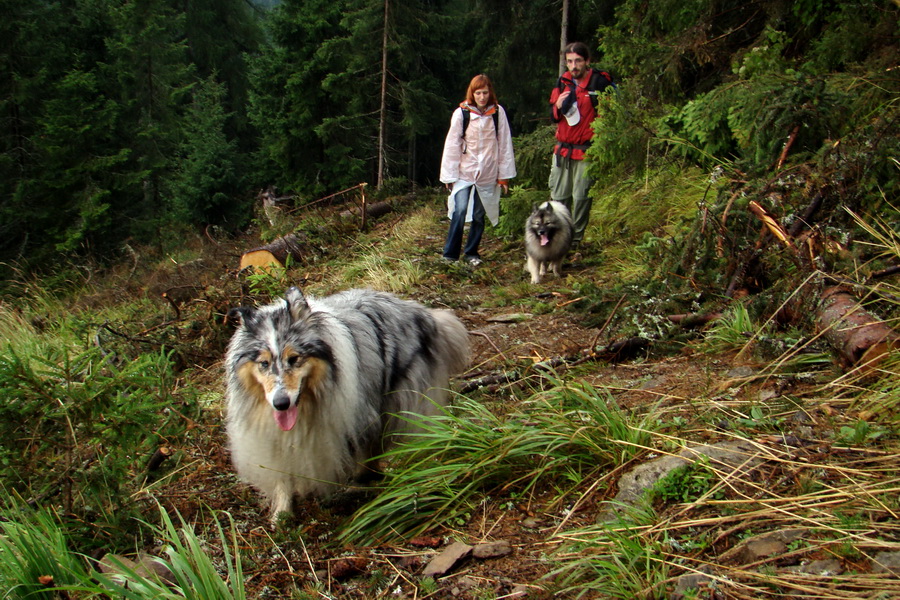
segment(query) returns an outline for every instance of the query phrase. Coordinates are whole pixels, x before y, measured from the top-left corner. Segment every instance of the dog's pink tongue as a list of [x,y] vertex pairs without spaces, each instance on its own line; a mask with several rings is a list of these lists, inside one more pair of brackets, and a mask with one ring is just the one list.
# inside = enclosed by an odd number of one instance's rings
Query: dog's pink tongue
[[549,239],[547,235],[543,233],[540,237],[540,242],[541,246],[545,246],[549,243]]
[[284,411],[274,410],[274,417],[279,427],[284,431],[290,431],[296,423],[299,410],[298,405],[295,405]]

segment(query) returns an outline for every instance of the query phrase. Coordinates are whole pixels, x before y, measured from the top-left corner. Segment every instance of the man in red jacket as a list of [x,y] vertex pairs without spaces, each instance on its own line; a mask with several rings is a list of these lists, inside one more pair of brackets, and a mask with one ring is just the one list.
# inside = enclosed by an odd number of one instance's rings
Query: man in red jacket
[[593,133],[591,125],[597,114],[589,94],[592,75],[601,73],[590,68],[590,52],[587,46],[579,41],[567,45],[564,50],[567,72],[560,77],[558,84],[551,92],[550,99],[552,118],[557,124],[556,141],[549,183],[551,199],[564,203],[571,210],[574,222],[573,249],[581,242],[588,223],[592,202],[589,193],[592,182],[588,175],[585,160],[585,151],[589,147]]

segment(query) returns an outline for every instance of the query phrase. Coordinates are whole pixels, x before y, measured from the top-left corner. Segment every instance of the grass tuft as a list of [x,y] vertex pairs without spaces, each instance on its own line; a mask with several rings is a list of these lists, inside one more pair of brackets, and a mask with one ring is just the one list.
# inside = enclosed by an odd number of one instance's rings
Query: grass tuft
[[386,477],[384,490],[355,514],[340,536],[345,540],[367,545],[417,535],[439,524],[464,520],[486,495],[527,494],[540,484],[556,489],[560,501],[599,473],[625,463],[650,442],[646,421],[620,410],[607,390],[558,382],[552,389],[536,394],[504,417],[497,416],[484,406],[469,399],[462,399],[457,406],[431,418],[415,418],[421,430],[410,435],[409,441],[384,455],[399,466]]

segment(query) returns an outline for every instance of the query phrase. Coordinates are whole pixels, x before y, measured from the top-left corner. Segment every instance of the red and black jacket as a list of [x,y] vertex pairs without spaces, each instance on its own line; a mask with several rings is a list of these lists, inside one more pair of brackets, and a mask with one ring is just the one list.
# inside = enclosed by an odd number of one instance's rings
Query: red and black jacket
[[[591,67],[581,80],[575,81],[568,71],[560,77],[550,96],[551,118],[557,125],[556,138],[558,142],[553,152],[561,157],[579,160],[584,159],[584,152],[590,144],[593,134],[591,125],[596,117],[596,95],[615,85],[608,73]],[[572,127],[563,116],[570,106],[572,102],[576,102],[581,120]],[[566,100],[561,110],[556,107],[556,102],[562,92],[567,89],[575,91]]]

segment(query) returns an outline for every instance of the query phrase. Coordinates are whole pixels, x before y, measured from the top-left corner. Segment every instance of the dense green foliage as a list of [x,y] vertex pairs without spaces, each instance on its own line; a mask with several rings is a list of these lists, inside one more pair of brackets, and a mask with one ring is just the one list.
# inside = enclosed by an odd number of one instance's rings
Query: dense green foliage
[[[490,73],[521,144],[519,185],[543,190],[549,140],[543,135],[547,95],[558,70],[559,4],[542,0],[449,0],[406,2],[359,0],[263,3],[92,0],[25,4],[2,0],[0,104],[0,258],[40,261],[59,253],[107,254],[126,240],[163,247],[177,242],[180,228],[219,224],[235,230],[251,219],[250,203],[258,189],[274,185],[302,201],[360,183],[399,178],[433,184],[450,110],[462,97],[468,79],[477,72]],[[708,169],[723,164],[758,173],[772,167],[787,136],[794,130],[793,159],[828,161],[827,144],[857,134],[878,143],[858,159],[868,181],[860,182],[862,194],[895,189],[897,176],[888,158],[896,153],[896,136],[886,135],[896,112],[897,7],[878,2],[688,2],[623,0],[612,3],[587,0],[571,3],[569,39],[584,39],[597,51],[594,62],[620,77],[619,93],[606,99],[593,157],[603,186],[678,156]]]
[[140,513],[131,496],[144,483],[146,462],[156,449],[185,431],[181,411],[193,409],[187,406],[173,412],[173,377],[168,355],[151,353],[118,364],[111,354],[104,360],[97,348],[76,352],[45,350],[20,357],[8,346],[0,360],[0,396],[7,400],[0,407],[0,435],[4,440],[0,455],[0,475],[6,492],[38,504],[55,497],[68,514],[77,515],[84,524],[84,536],[105,538],[121,536],[134,527],[132,521]]

